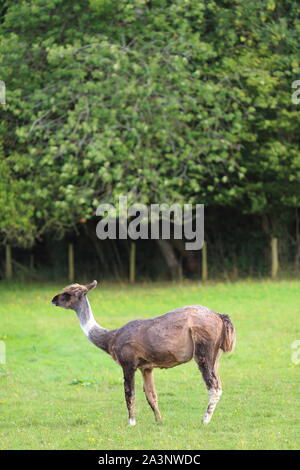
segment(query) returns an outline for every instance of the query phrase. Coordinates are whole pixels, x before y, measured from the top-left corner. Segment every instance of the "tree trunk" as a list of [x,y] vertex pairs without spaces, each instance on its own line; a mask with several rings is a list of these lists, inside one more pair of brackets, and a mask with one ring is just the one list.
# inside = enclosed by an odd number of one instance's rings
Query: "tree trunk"
[[29,266],[30,264],[30,270],[33,271],[34,269],[34,255],[32,252],[30,255],[30,261]]
[[111,245],[112,244],[116,262],[115,265],[115,272],[117,272],[117,278],[121,280],[125,278],[126,276],[122,262],[119,252],[118,248],[118,244],[116,240],[110,240]]
[[295,269],[298,271],[300,267],[300,244],[297,244],[296,248],[294,261]]
[[105,256],[104,251],[102,248],[104,245],[105,241],[100,240],[96,235],[96,232],[93,226],[92,228],[87,224],[86,224],[85,229],[88,236],[92,242],[96,252],[98,258],[100,262],[100,267],[103,269],[101,270],[107,272],[105,273],[110,273],[111,271],[109,264]]
[[175,252],[169,240],[159,239],[157,241],[163,256],[169,269],[169,272],[172,280],[176,280],[180,279],[180,264],[177,259]]
[[199,250],[185,250],[185,244],[184,240],[176,239],[171,241],[172,246],[176,249],[176,251],[180,253],[179,265],[180,267],[180,278],[183,279],[183,266],[188,274],[194,274],[199,275]]

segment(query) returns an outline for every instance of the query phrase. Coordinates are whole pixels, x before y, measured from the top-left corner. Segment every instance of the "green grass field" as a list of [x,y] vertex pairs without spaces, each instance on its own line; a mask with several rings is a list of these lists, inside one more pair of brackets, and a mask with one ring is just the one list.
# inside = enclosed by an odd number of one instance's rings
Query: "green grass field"
[[121,368],[107,355],[87,340],[80,327],[75,312],[53,307],[49,300],[64,286],[24,286],[1,283],[0,288],[0,338],[6,345],[6,364],[0,365],[0,449],[259,449],[300,449],[300,401],[300,366],[291,362],[291,343],[300,338],[300,282],[296,281],[246,281],[233,284],[220,283],[203,285],[198,283],[125,285],[101,285],[89,295],[96,320],[105,328],[117,328],[132,319],[155,316],[184,305],[201,304],[231,316],[237,330],[237,345],[234,354],[222,356],[220,368],[224,392],[210,424],[205,427],[200,423],[207,404],[207,391],[194,361],[169,370],[154,370],[160,406],[164,421],[162,425],[157,424],[143,394],[141,373],[136,373],[136,392],[137,426],[128,428]]

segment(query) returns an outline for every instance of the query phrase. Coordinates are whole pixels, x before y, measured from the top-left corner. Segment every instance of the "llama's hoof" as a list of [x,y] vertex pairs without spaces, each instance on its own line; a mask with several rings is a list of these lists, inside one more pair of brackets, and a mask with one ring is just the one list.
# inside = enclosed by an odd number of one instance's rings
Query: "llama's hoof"
[[155,422],[158,424],[162,424],[162,415],[161,417],[160,413],[155,413]]
[[133,426],[137,425],[136,424],[136,420],[134,418],[130,418],[128,422],[128,425]]
[[205,414],[202,420],[202,423],[205,425],[209,424],[210,420],[211,420],[211,416],[206,414]]

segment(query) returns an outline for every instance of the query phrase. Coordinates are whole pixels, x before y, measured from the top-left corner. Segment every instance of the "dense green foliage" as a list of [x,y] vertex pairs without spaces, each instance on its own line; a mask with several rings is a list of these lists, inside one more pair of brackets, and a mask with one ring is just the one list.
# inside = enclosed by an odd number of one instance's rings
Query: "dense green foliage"
[[237,344],[235,353],[221,357],[220,370],[224,392],[210,424],[206,427],[201,424],[201,417],[207,405],[207,392],[199,371],[194,361],[168,370],[154,370],[160,406],[164,421],[162,427],[156,424],[143,392],[141,373],[136,374],[137,425],[133,428],[127,427],[127,413],[123,390],[122,370],[111,358],[88,341],[81,330],[75,312],[52,307],[49,301],[62,285],[19,286],[0,285],[1,304],[0,309],[0,340],[6,341],[7,365],[0,365],[1,408],[0,449],[244,449],[299,449],[299,365],[293,365],[291,344],[299,337],[299,309],[300,295],[299,282],[259,282],[219,283],[205,286],[198,283],[190,283],[173,285],[115,286],[104,285],[91,293],[90,300],[96,318],[105,328],[118,328],[127,321],[137,318],[147,318],[184,305],[201,303],[231,316],[237,329]]
[[4,173],[4,186],[11,181],[8,197],[0,196],[1,212],[6,211],[6,216],[0,223],[1,239],[26,246],[45,233],[63,235],[77,226],[80,220],[92,220],[98,203],[116,198],[121,193],[130,193],[132,198],[141,202],[200,202],[209,208],[226,207],[263,217],[265,230],[292,238],[296,245],[294,211],[300,202],[299,108],[291,101],[293,81],[300,78],[298,40],[300,29],[300,6],[296,0],[226,0],[222,1],[206,0],[89,0],[20,0],[15,2],[2,1],[0,32],[0,77],[7,85],[7,104],[1,107],[0,141],[3,147],[0,168]]

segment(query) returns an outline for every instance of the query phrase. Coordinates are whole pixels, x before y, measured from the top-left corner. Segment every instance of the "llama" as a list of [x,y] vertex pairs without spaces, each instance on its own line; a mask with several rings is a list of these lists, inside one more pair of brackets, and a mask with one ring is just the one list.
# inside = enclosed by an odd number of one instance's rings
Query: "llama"
[[135,393],[134,378],[136,370],[140,368],[143,378],[145,395],[149,404],[153,411],[157,422],[161,422],[162,418],[158,406],[158,400],[153,377],[153,368],[170,368],[187,362],[194,358],[201,372],[208,391],[209,399],[208,405],[203,418],[203,424],[209,424],[215,408],[222,394],[221,383],[218,373],[218,364],[221,353],[233,350],[236,336],[234,327],[228,315],[223,315],[202,306],[187,306],[150,319],[141,319],[130,321],[120,328],[113,330],[102,328],[95,320],[86,294],[98,285],[96,280],[87,285],[73,284],[67,287],[52,299],[52,304],[68,309],[73,309],[77,314],[82,329],[90,341],[110,355],[123,368],[125,397],[129,416],[128,425],[135,425]]

